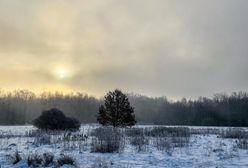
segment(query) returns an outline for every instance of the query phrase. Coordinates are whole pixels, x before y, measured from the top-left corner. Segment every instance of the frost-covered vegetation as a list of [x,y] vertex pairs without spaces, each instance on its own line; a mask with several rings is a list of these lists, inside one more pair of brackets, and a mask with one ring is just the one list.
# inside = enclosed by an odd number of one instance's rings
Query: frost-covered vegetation
[[197,167],[244,167],[248,166],[247,156],[248,158],[248,143],[247,129],[243,128],[193,127],[185,127],[145,126],[140,125],[130,128],[101,127],[98,125],[83,125],[78,132],[62,131],[49,131],[39,130],[31,126],[0,126],[0,162],[1,168],[6,168],[13,167],[19,164],[25,165],[29,167],[71,167],[86,168],[111,167],[115,168],[124,167],[182,167],[186,168]]

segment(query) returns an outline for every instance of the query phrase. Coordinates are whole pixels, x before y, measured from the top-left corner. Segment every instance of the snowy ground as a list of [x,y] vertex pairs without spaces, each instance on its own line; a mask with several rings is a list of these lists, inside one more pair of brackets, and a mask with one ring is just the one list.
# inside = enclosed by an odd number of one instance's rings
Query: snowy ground
[[[117,168],[121,167],[126,168],[143,168],[141,167],[152,168],[166,167],[173,168],[201,168],[209,167],[216,168],[228,168],[239,167],[248,168],[248,150],[246,147],[247,144],[243,144],[245,149],[241,149],[238,143],[241,140],[237,138],[225,138],[221,137],[221,134],[229,129],[224,127],[220,128],[200,127],[188,127],[190,131],[190,135],[189,140],[186,145],[172,147],[170,144],[161,150],[159,150],[157,145],[153,142],[158,142],[156,137],[150,137],[146,136],[147,142],[143,145],[141,150],[137,150],[137,146],[130,144],[130,137],[123,136],[124,148],[122,151],[114,153],[106,153],[92,152],[92,141],[93,135],[90,133],[99,126],[93,125],[85,125],[81,127],[80,133],[76,133],[76,139],[72,140],[73,138],[67,141],[65,134],[51,135],[50,142],[46,144],[46,143],[37,141],[37,137],[29,134],[36,129],[31,126],[0,126],[0,168],[6,168],[13,167],[13,160],[12,158],[17,150],[24,159],[33,154],[53,153],[57,159],[61,155],[69,155],[75,159],[78,167],[83,168],[104,167],[110,167]],[[235,128],[243,134],[247,131],[245,128]],[[155,126],[149,126],[138,126],[135,128],[146,128],[151,129]],[[82,135],[80,140],[78,139],[78,135]],[[162,139],[166,137],[158,137]],[[246,139],[241,139],[246,142]]]

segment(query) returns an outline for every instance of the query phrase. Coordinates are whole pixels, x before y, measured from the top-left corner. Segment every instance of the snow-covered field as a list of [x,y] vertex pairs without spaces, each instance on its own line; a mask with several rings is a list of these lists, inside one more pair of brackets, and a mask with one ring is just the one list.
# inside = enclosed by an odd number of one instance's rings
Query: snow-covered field
[[[223,127],[219,128],[211,127],[165,127],[165,132],[170,132],[165,135],[161,126],[139,126],[129,129],[120,129],[118,132],[118,138],[115,137],[113,129],[99,129],[97,125],[82,125],[80,132],[70,134],[62,132],[58,133],[36,133],[36,129],[31,126],[0,126],[0,168],[6,168],[13,167],[13,158],[17,151],[24,160],[33,155],[38,155],[42,156],[45,153],[53,154],[57,159],[63,155],[70,156],[75,160],[77,167],[82,168],[105,167],[122,168],[137,168],[141,167],[150,168],[166,167],[175,168],[180,167],[184,168],[205,167],[219,168],[248,167],[248,157],[247,130],[244,128],[227,128]],[[98,147],[102,145],[106,141],[98,141],[104,135],[104,140],[118,140],[119,150],[112,153],[100,153]],[[154,127],[159,129],[152,131]],[[99,133],[103,135],[99,136]]]

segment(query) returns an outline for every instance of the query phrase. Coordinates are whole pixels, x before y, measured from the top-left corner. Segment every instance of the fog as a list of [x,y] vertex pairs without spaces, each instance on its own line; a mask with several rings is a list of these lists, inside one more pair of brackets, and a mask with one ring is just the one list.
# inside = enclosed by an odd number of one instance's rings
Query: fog
[[[174,99],[185,97],[194,99],[201,95],[210,96],[214,93],[247,90],[248,85],[247,68],[248,59],[247,55],[248,31],[247,11],[248,1],[244,0],[189,0],[185,1],[173,0],[156,0],[152,1],[146,0],[114,0],[98,1],[74,0],[70,1],[60,0],[49,1],[49,0],[38,1],[0,0],[0,74],[1,78],[0,87],[6,90],[28,89],[38,93],[45,91],[60,91],[64,92],[79,91],[100,97],[109,90],[120,88],[132,92],[140,93],[151,96],[168,96]],[[65,78],[61,81],[59,71],[63,71]]]
[[[238,93],[226,94],[216,94],[211,97],[213,98],[200,97],[194,101],[183,98],[179,101],[172,101],[165,97],[159,97],[155,98],[131,93],[127,93],[132,107],[134,107],[134,113],[138,124],[153,124],[176,125],[215,126],[248,126],[248,117],[247,113],[248,107],[248,93],[242,92]],[[0,125],[32,124],[34,119],[40,115],[42,111],[48,110],[52,108],[57,108],[69,116],[77,118],[82,123],[97,123],[97,116],[100,105],[104,104],[104,99],[100,99],[80,93],[69,94],[45,92],[39,95],[26,90],[21,90],[13,92],[0,92]]]

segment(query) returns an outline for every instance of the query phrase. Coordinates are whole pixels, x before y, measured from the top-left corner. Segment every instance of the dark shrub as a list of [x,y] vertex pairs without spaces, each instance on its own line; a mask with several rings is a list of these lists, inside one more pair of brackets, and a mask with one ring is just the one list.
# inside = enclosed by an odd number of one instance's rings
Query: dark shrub
[[68,130],[75,131],[79,129],[80,127],[80,122],[77,120],[73,118],[66,117],[63,112],[55,108],[52,109],[47,111],[43,111],[41,115],[36,119],[34,121],[34,126],[40,129],[49,130]]
[[34,155],[30,155],[28,158],[28,165],[35,167],[39,167],[42,163],[43,160],[42,157],[36,154]]
[[66,164],[69,165],[75,165],[75,162],[73,158],[69,156],[64,156],[66,155],[63,156],[57,160],[58,166],[62,166]]
[[44,162],[44,166],[50,166],[48,165],[53,164],[54,160],[54,155],[49,153],[45,153],[43,154]]
[[66,119],[65,126],[66,130],[78,130],[80,127],[80,123],[77,119],[73,118],[71,118],[67,117]]

